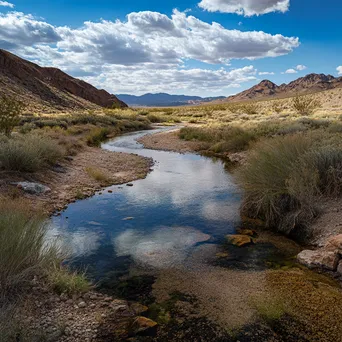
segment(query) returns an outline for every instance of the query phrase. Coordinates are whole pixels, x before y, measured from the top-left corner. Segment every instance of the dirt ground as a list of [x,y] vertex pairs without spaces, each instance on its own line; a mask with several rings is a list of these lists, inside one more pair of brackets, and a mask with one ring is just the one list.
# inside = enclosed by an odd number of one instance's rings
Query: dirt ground
[[[40,196],[24,194],[25,197],[29,198],[35,207],[41,206],[48,215],[62,209],[70,203],[78,199],[88,197],[107,186],[118,184],[122,184],[146,177],[153,164],[151,159],[131,154],[111,152],[96,148],[87,147],[75,156],[64,161],[60,164],[56,172],[56,168],[33,174],[3,174],[0,178],[0,192],[10,197],[22,196],[21,191],[10,183],[22,181],[37,182],[50,187],[51,191]],[[103,179],[97,180],[90,174],[89,170],[103,175]]]

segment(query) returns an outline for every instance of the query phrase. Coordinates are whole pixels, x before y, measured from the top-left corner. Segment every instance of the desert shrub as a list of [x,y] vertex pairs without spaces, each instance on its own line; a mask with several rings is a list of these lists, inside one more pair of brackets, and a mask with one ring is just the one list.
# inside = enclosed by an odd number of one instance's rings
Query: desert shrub
[[58,251],[55,246],[47,245],[45,240],[46,230],[47,229],[44,218],[31,212],[28,205],[22,201],[7,201],[0,201],[0,289],[1,295],[18,293],[28,283],[32,280],[35,275],[40,276],[44,275],[47,270],[58,261]]
[[328,129],[329,132],[332,133],[342,133],[342,124],[338,122],[335,122],[331,124],[330,125]]
[[73,272],[65,267],[58,264],[53,267],[48,273],[47,279],[50,286],[56,293],[60,295],[60,294],[65,293],[69,295],[78,294],[82,294],[88,292],[91,288],[91,284],[87,278],[85,272]]
[[9,136],[15,127],[19,124],[20,120],[20,116],[24,108],[24,104],[16,99],[11,97],[3,96],[0,100],[0,133],[3,133]]
[[267,226],[274,228],[289,235],[294,229],[304,237],[308,233],[305,229],[318,212],[315,204],[320,196],[341,196],[342,177],[341,173],[342,150],[340,146],[324,141],[324,136],[308,136],[301,134],[288,136],[271,138],[259,143],[255,148],[247,164],[238,171],[237,177],[245,192],[243,210],[252,217],[257,217],[265,220]]
[[111,133],[111,130],[108,128],[93,128],[88,134],[86,138],[86,141],[89,146],[93,146],[98,147],[101,145],[101,142],[105,141],[110,133]]
[[297,96],[293,98],[291,106],[298,114],[303,115],[309,115],[313,113],[316,109],[321,108],[321,103],[313,97],[309,96]]
[[240,109],[242,112],[247,114],[250,115],[258,114],[259,110],[260,112],[260,107],[255,103],[247,103],[240,106]]
[[10,171],[34,172],[49,165],[56,163],[56,161],[63,157],[64,153],[63,149],[52,140],[45,136],[34,134],[28,134],[23,136],[18,136],[5,140],[0,146],[0,164],[2,169]]
[[168,118],[162,115],[154,114],[152,113],[147,115],[147,119],[152,123],[160,123],[167,122],[168,120]]
[[275,113],[280,114],[283,110],[283,108],[280,102],[278,101],[274,101],[272,104],[272,109]]
[[280,127],[276,133],[280,135],[286,135],[293,134],[306,131],[307,129],[308,131],[308,127],[298,122],[294,122],[296,123],[287,124],[282,127]]

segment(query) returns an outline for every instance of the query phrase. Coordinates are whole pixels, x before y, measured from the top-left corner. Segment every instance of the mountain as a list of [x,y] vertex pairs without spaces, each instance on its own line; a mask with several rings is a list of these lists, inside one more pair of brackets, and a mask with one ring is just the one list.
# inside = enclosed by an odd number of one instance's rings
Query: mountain
[[106,107],[128,107],[125,103],[121,101],[114,95],[110,94],[104,90],[100,90],[89,84],[81,80],[72,77],[57,68],[47,67],[41,67],[33,63],[12,54],[4,50],[0,49],[0,93],[4,95],[15,95],[25,102],[36,107],[52,107],[58,109],[71,109],[92,108],[97,106]]
[[236,102],[252,100],[257,100],[275,98],[283,98],[293,96],[297,94],[304,94],[315,93],[321,91],[342,87],[342,77],[335,78],[334,76],[322,74],[310,74],[306,76],[298,79],[287,84],[283,84],[279,86],[268,80],[264,80],[255,86],[236,95],[224,99],[225,102]]
[[131,106],[163,107],[180,106],[188,105],[199,104],[203,102],[210,102],[216,100],[223,99],[226,97],[216,97],[204,98],[197,96],[176,95],[172,95],[165,93],[160,93],[154,94],[148,93],[141,96],[137,96],[125,94],[121,94],[117,95],[119,99]]

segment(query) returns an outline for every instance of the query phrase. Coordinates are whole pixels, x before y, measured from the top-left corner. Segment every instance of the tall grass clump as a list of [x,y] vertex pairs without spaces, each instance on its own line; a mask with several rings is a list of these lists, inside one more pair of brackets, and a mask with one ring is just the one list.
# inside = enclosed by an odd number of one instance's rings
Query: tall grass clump
[[34,172],[54,163],[62,157],[64,153],[63,149],[59,146],[51,139],[45,136],[36,134],[28,134],[21,136],[16,136],[12,138],[2,138],[0,146],[0,168],[7,171]]
[[295,233],[301,235],[304,239],[310,232],[306,229],[311,221],[318,214],[316,203],[323,197],[340,196],[342,192],[342,148],[324,136],[313,136],[302,134],[279,136],[265,140],[257,144],[246,165],[238,170],[237,177],[244,190],[244,200],[242,210],[249,216],[263,219],[268,227],[273,228],[286,234]]
[[0,300],[8,299],[10,295],[21,291],[25,285],[32,281],[34,276],[42,276],[46,271],[50,267],[58,260],[58,250],[52,245],[48,246],[45,242],[46,226],[44,218],[36,214],[32,214],[24,201],[18,201],[1,200],[0,205]]
[[86,138],[86,141],[89,146],[93,146],[98,147],[102,144],[100,143],[104,141],[108,138],[108,136],[111,132],[111,130],[110,129],[106,127],[101,127],[103,128],[95,128],[90,131]]

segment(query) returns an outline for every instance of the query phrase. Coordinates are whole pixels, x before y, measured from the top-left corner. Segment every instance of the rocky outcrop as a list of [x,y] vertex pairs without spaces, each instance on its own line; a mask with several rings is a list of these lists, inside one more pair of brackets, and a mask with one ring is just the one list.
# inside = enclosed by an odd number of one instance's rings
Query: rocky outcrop
[[228,97],[223,101],[228,102],[235,102],[266,99],[271,99],[276,97],[283,98],[296,95],[297,94],[313,93],[326,90],[342,87],[342,77],[336,78],[332,75],[318,74],[310,74],[306,76],[298,79],[287,84],[283,84],[279,86],[268,80],[264,80],[255,86],[236,95]]
[[297,258],[298,262],[310,268],[320,268],[325,269],[331,271],[337,272],[342,276],[342,234],[333,237],[328,240],[324,247],[317,250],[305,250],[298,254]]
[[91,104],[103,107],[128,107],[125,103],[119,100],[115,95],[111,94],[104,90],[100,90],[89,84],[81,80],[72,77],[57,68],[42,67],[23,59],[8,52],[0,49],[0,83],[1,93],[7,95],[16,95],[30,102],[40,102],[58,108],[89,108]]

